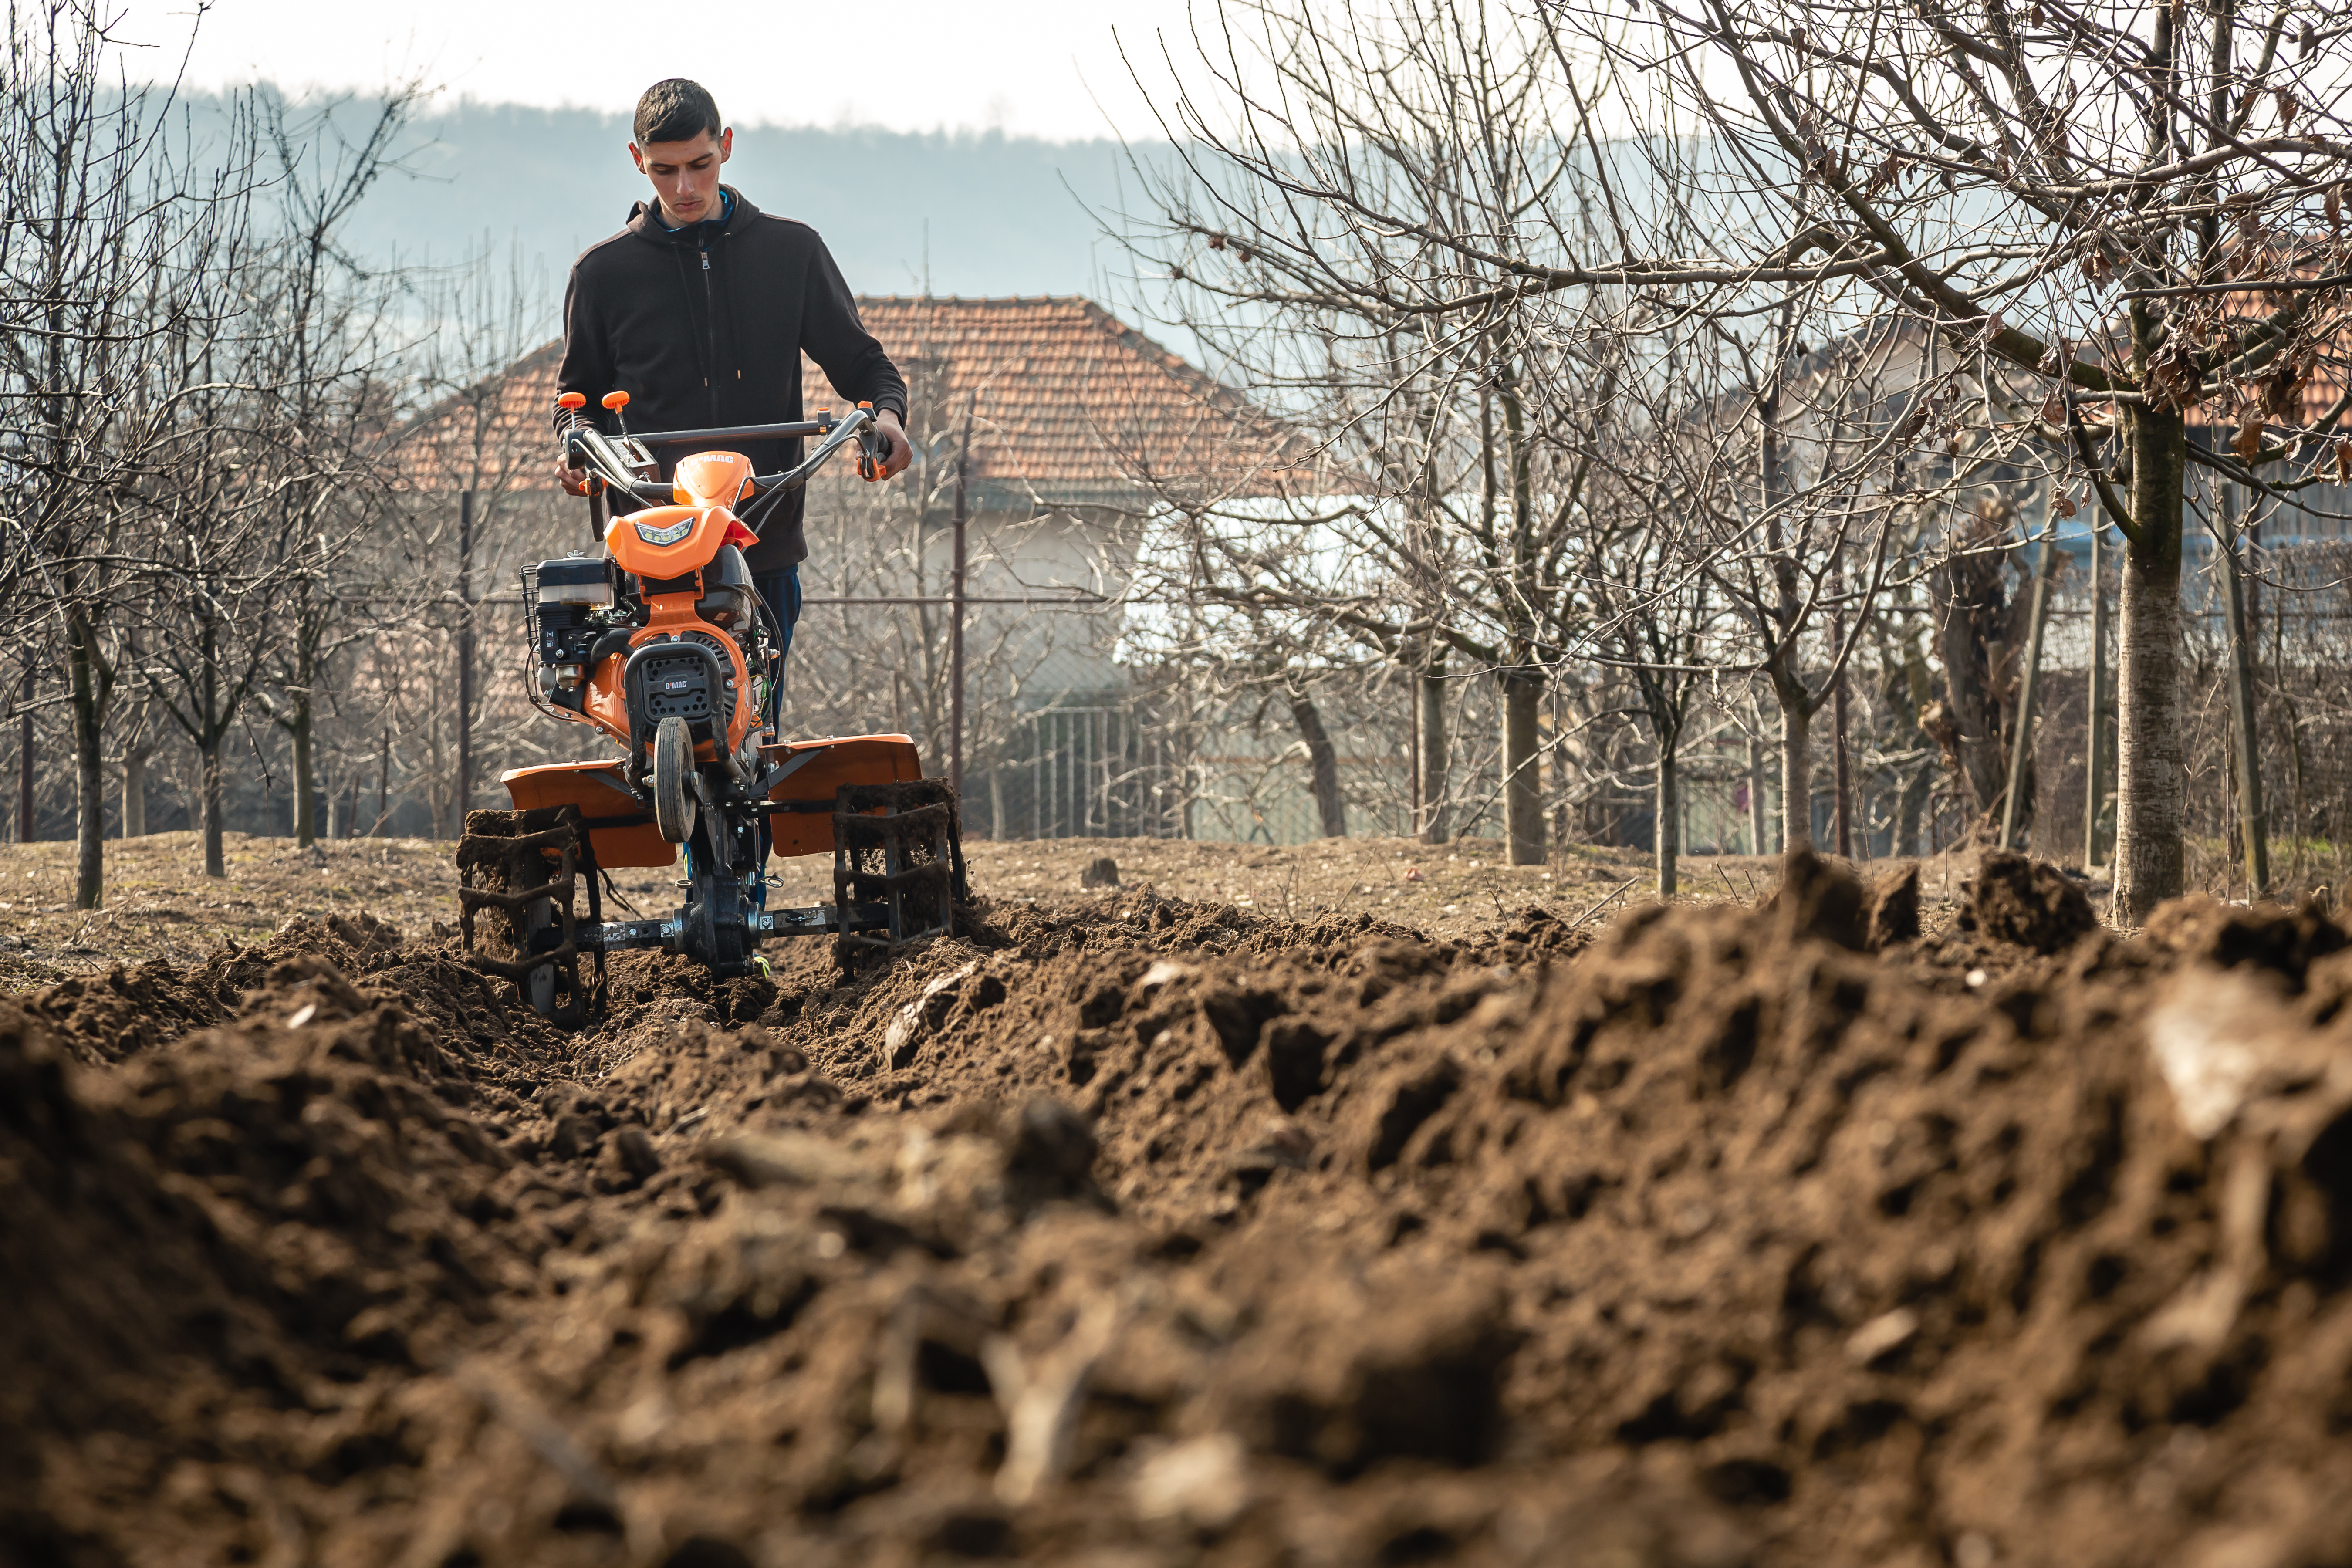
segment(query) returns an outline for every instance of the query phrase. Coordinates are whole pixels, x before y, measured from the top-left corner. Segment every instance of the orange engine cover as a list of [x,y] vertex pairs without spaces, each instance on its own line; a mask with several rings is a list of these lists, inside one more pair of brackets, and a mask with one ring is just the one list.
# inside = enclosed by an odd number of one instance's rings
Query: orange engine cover
[[549,764],[508,771],[500,776],[517,809],[524,810],[569,805],[579,806],[583,822],[590,824],[590,845],[597,865],[608,868],[666,867],[676,862],[678,847],[663,839],[651,820],[623,826],[593,826],[598,820],[648,816],[629,787],[623,764],[615,760]]
[[756,536],[722,505],[654,507],[615,518],[606,531],[605,542],[609,554],[625,571],[649,580],[674,580],[698,572],[714,559],[724,543],[756,543]]
[[750,460],[739,454],[721,450],[694,454],[679,460],[673,474],[673,495],[679,506],[736,506],[748,495],[753,476]]

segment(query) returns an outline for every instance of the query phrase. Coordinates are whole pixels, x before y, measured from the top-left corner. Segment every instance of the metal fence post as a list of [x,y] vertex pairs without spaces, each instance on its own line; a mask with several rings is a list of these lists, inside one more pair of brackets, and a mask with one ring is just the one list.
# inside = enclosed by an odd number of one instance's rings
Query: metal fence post
[[951,795],[961,807],[963,791],[965,729],[965,625],[967,584],[968,467],[975,401],[969,405],[956,467],[952,527],[953,531],[950,601],[950,661],[949,779]]
[[2034,596],[2000,829],[1999,847],[2005,850],[2013,848],[2020,796],[2032,752],[2034,714],[2042,654],[2055,566],[2055,519],[2045,493],[2042,537],[2035,574]]
[[2098,864],[2099,824],[2103,790],[2102,764],[2103,711],[2105,702],[2104,563],[2102,542],[2104,518],[2095,508],[2091,511],[2089,574],[2090,584],[2090,641],[2086,698],[2085,793],[2083,864],[2086,873]]
[[[2225,604],[2231,661],[2231,706],[2235,738],[2234,757],[2241,832],[2249,884],[2249,901],[2262,897],[2269,891],[2270,871],[2259,757],[2252,648],[2248,633],[2243,579],[2235,535],[2236,506],[2228,506],[2219,543],[2224,558]],[[2223,492],[2234,500],[2238,488],[2232,483]]]
[[460,491],[457,584],[460,618],[457,639],[457,720],[456,742],[455,803],[458,831],[463,833],[465,816],[470,804],[472,779],[472,737],[475,700],[475,635],[471,570],[475,492],[470,488]]

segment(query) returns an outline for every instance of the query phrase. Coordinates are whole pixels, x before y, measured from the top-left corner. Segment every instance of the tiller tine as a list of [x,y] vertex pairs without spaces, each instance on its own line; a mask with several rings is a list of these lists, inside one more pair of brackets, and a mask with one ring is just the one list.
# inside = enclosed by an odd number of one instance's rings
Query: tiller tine
[[835,937],[835,957],[844,973],[853,974],[864,956],[894,954],[911,941],[951,932],[956,903],[967,897],[957,805],[945,781],[928,779],[893,783],[842,785],[836,795],[834,816],[835,907],[846,915],[853,910],[871,909],[887,912],[887,922],[845,920]]
[[[596,890],[577,805],[519,811],[469,811],[458,849],[460,927],[469,963],[478,971],[514,983],[526,1005],[560,1023],[577,1023],[587,1016],[594,1000],[582,983],[577,963],[582,948],[573,904],[584,868],[593,909]],[[492,947],[502,945],[510,957],[478,949],[477,915],[487,908],[504,915]],[[604,954],[596,956],[598,991],[602,990]]]

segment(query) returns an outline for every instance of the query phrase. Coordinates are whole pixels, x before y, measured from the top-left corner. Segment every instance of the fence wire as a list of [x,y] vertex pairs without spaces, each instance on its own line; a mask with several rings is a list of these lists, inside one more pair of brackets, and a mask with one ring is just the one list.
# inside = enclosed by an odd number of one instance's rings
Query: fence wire
[[[1453,836],[1500,836],[1500,703],[1487,674],[1457,668],[1444,684],[1445,765],[1433,774],[1420,755],[1414,678],[1391,665],[1265,671],[1236,649],[1157,653],[1133,633],[1139,612],[1108,601],[1013,602],[1035,584],[1005,572],[967,613],[962,740],[967,832],[996,839],[1145,837],[1294,844],[1325,834],[1407,836],[1436,816]],[[455,835],[463,808],[499,803],[501,770],[611,752],[586,727],[551,725],[525,699],[533,670],[517,605],[496,602],[440,605],[400,636],[370,640],[346,656],[318,719],[316,821],[336,834]],[[2324,540],[2252,550],[2245,577],[2263,824],[2276,892],[2343,884],[2352,816],[2352,543]],[[930,772],[947,771],[952,716],[949,616],[932,598],[943,588],[935,530],[915,529],[885,556],[820,540],[803,618],[785,681],[786,730],[793,736],[902,731],[916,738]],[[1932,609],[1918,602],[1887,608],[1851,668],[1848,745],[1853,851],[1875,857],[1932,853],[1984,829],[1982,813],[1918,721],[1924,701],[1939,694]],[[2099,787],[2088,776],[2093,584],[2079,541],[2056,577],[2045,632],[2022,843],[2039,855],[2079,866],[2087,847],[2104,862],[2113,839],[2118,564],[2107,552]],[[1574,668],[1559,671],[1542,721],[1538,777],[1552,842],[1654,846],[1655,749],[1622,680]],[[2190,886],[2233,897],[2246,892],[2223,581],[2210,541],[2192,535],[2179,646]],[[1770,853],[1780,844],[1775,714],[1753,681],[1727,669],[1691,718],[1681,756],[1677,843],[1688,852]],[[232,739],[226,784],[231,829],[283,836],[293,820],[289,738],[257,710]],[[125,724],[139,739],[148,831],[194,826],[198,769],[167,726]],[[36,834],[68,837],[75,805],[61,706],[34,711]],[[480,652],[470,797],[456,791],[456,631],[470,614]],[[476,580],[502,584],[515,562],[577,547],[577,519],[562,508],[511,530]],[[1826,711],[1816,721],[1811,817],[1817,842],[1834,845],[1833,738]],[[1339,788],[1335,820],[1317,796],[1300,701],[1328,737]],[[2003,704],[2017,700],[2017,650],[1993,650]],[[110,782],[109,832],[122,831],[123,747]],[[24,731],[12,723],[0,742],[12,787]]]

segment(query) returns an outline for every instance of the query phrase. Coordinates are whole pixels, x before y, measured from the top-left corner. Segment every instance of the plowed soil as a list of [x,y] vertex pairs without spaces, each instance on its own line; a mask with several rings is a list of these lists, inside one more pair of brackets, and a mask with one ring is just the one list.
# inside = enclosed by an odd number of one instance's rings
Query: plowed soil
[[1933,887],[1798,860],[1769,898],[1577,916],[1592,898],[1519,900],[1482,931],[1433,935],[1360,908],[1286,920],[1154,887],[983,903],[971,931],[845,984],[821,945],[777,945],[775,976],[719,984],[666,958],[617,963],[609,1016],[574,1034],[544,1025],[422,922],[296,916],[261,942],[53,983],[0,1005],[0,1560],[34,1563],[858,1564],[1009,1560],[1097,1563],[2140,1564],[2273,1568],[2346,1562],[2352,1508],[2352,942],[2324,911],[2181,902],[2128,941],[2102,929],[2063,875],[2011,858],[1987,866],[1946,921]]
[[[204,879],[198,836],[178,831],[108,843],[105,908],[90,912],[73,908],[74,845],[63,842],[0,846],[0,988],[18,988],[157,957],[179,965],[202,962],[218,943],[261,942],[290,917],[369,912],[418,936],[456,923],[454,846],[423,839],[341,839],[299,847],[290,840],[226,835],[225,879]],[[1612,910],[1650,885],[1646,857],[1632,851],[1586,846],[1557,846],[1546,865],[1514,868],[1494,840],[1466,839],[1434,847],[1400,839],[1350,838],[1286,847],[1140,839],[968,842],[972,879],[1001,905],[1056,904],[1150,886],[1166,895],[1229,905],[1265,918],[1294,920],[1360,912],[1448,938],[1487,930],[1532,900],[1561,906],[1572,915],[1613,894]],[[1776,875],[1770,862],[1746,857],[1685,858],[1684,896],[1704,901],[1759,897]],[[829,857],[772,861],[779,884],[772,903],[810,904],[832,898]],[[677,902],[675,870],[623,871],[614,877],[621,895],[642,906]],[[1930,905],[1949,905],[1958,873],[1941,859],[1931,864],[1922,889]],[[1087,871],[1105,857],[1118,868],[1118,883],[1097,888]]]

